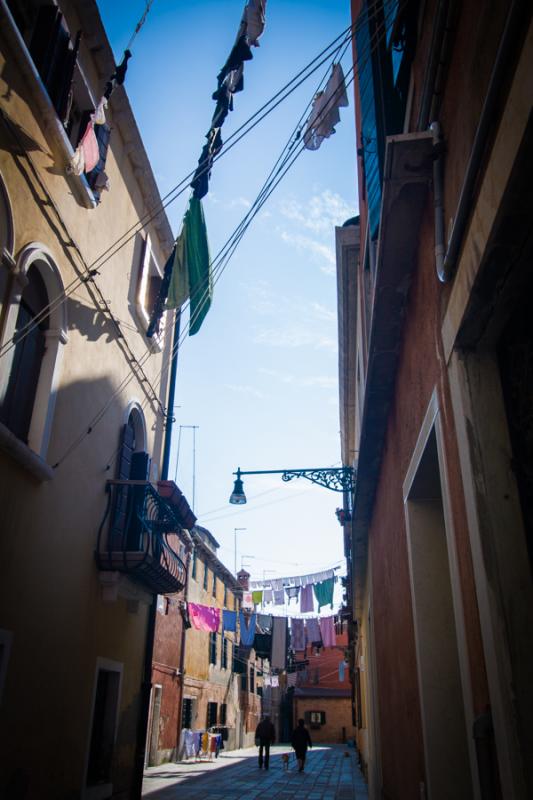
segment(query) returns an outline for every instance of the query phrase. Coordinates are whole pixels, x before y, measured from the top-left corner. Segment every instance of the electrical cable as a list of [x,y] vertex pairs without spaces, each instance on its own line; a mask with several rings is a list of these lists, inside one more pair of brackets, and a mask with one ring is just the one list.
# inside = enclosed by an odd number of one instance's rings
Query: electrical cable
[[[247,134],[301,85],[326,61],[330,58],[330,54],[324,58],[306,75],[272,106],[271,104],[281,95],[325,53],[332,49],[332,47],[353,26],[349,26],[339,36],[245,122],[230,136],[221,152],[213,160],[212,164],[228,152]],[[181,195],[189,187],[187,182],[195,173],[194,169],[177,184],[150,210],[118,239],[98,256],[88,267],[89,272],[96,271],[102,267],[165,209],[169,205]],[[85,282],[77,277],[51,302],[45,306],[27,325],[20,329],[19,334],[16,341],[10,341],[0,348],[0,358],[27,335],[37,325],[44,319],[76,289]],[[247,127],[264,109],[269,109],[248,128]],[[199,174],[203,175],[209,168],[209,166]]]
[[[288,153],[285,160],[282,164],[278,171],[285,166],[285,169],[281,173],[276,175],[277,179],[275,183],[271,182],[266,192],[266,185],[260,193],[261,198],[260,203],[256,202],[252,208],[245,216],[246,224],[241,224],[234,233],[235,237],[233,242],[229,247],[232,249],[227,250],[229,240],[221,251],[222,253],[226,247],[226,254],[222,257],[217,265],[216,270],[219,273],[214,280],[214,285],[218,282],[230,259],[248,227],[253,219],[294,162],[305,148],[303,143],[286,167],[285,165],[291,153]],[[91,433],[94,427],[100,420],[110,406],[112,401],[129,383],[136,375],[132,372],[131,376],[125,378],[113,393],[111,398],[92,420],[86,432],[82,433],[62,455],[53,467],[57,468],[65,459],[83,440],[87,435]],[[368,58],[371,54],[379,42],[379,38],[373,42],[371,40],[369,44],[370,50],[366,57]],[[173,354],[183,342],[185,337],[182,336],[172,350]],[[149,351],[139,362],[141,368],[151,354]],[[354,74],[347,85],[348,87],[353,81],[356,74],[355,63],[350,70]],[[322,113],[326,113],[327,109],[324,109]],[[163,374],[163,367],[161,371],[161,378]],[[165,370],[168,371],[168,363]],[[215,274],[215,268],[212,273]],[[201,303],[198,308],[201,309]]]

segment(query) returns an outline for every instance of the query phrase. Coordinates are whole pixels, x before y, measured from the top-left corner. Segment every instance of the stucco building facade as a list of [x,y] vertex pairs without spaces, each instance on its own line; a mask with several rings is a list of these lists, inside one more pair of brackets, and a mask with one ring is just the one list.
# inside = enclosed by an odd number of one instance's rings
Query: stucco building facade
[[8,798],[125,798],[140,794],[150,686],[151,648],[157,594],[181,591],[185,583],[186,553],[180,532],[185,522],[178,507],[161,491],[173,314],[156,340],[145,338],[150,306],[174,239],[164,212],[146,221],[161,200],[124,87],[118,85],[111,96],[98,140],[98,170],[79,176],[68,171],[73,152],[116,67],[95,3],[73,2],[50,5],[24,0],[0,5],[0,236],[0,499],[2,510],[0,553],[0,793]]
[[533,44],[530,7],[525,3],[388,3],[352,1],[360,218],[337,230],[342,447],[344,464],[357,468],[356,490],[346,505],[344,526],[348,569],[349,604],[352,615],[351,665],[358,744],[373,798],[526,798],[532,792],[531,685],[527,678],[533,668],[530,503],[529,373],[531,332],[524,300],[531,282],[531,115]]

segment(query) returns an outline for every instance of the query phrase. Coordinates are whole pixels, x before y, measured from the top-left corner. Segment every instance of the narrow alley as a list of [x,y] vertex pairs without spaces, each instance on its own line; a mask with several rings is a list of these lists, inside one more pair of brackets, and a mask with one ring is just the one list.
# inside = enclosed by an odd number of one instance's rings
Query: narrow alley
[[[207,797],[211,800],[236,800],[245,797],[249,800],[287,800],[294,797],[305,800],[365,800],[368,796],[365,782],[358,766],[355,750],[341,745],[327,745],[315,746],[308,754],[305,771],[301,774],[297,771],[294,753],[286,745],[272,747],[269,771],[257,769],[257,748],[249,748],[223,753],[214,761],[172,763],[146,769],[142,797],[151,800],[200,800]],[[283,753],[289,753],[289,769],[284,769]]]

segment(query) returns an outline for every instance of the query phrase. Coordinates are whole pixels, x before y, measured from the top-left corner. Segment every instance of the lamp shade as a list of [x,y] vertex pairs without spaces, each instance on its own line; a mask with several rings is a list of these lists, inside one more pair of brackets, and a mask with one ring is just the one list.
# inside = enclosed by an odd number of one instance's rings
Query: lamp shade
[[243,482],[240,477],[240,473],[238,473],[234,485],[233,491],[231,495],[229,500],[230,504],[238,504],[236,505],[246,504],[247,500],[243,488]]

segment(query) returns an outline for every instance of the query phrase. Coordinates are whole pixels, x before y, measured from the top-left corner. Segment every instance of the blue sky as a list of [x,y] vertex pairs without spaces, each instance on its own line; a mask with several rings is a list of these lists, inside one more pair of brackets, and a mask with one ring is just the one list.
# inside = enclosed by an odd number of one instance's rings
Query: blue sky
[[[246,478],[247,506],[228,506],[234,470],[318,467],[340,464],[334,227],[356,213],[355,143],[352,90],[348,88],[350,107],[342,109],[337,132],[315,152],[304,151],[253,223],[215,288],[212,307],[199,334],[186,340],[180,350],[177,390],[175,453],[179,425],[196,425],[196,511],[200,524],[206,525],[221,544],[220,557],[232,569],[235,526],[247,528],[238,537],[239,557],[255,578],[310,572],[342,561],[341,530],[333,514],[342,496],[299,479],[284,485],[277,475]],[[230,51],[242,13],[244,1],[155,0],[145,26],[135,42],[125,85],[162,195],[196,166],[213,111],[216,76]],[[267,0],[267,26],[252,61],[245,64],[244,92],[235,95],[235,107],[223,126],[224,140],[350,24],[348,0]],[[248,209],[326,70],[325,65],[241,142],[215,164],[204,208],[212,255],[218,251]],[[101,0],[99,7],[118,61],[145,6],[141,0]],[[192,430],[182,429],[177,482],[192,502]],[[167,211],[177,233],[187,200],[186,192]],[[348,51],[343,60],[346,71],[350,64]]]

